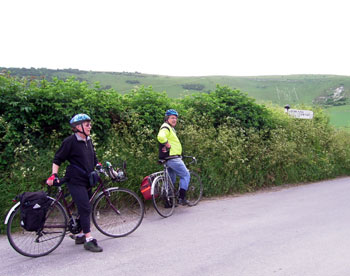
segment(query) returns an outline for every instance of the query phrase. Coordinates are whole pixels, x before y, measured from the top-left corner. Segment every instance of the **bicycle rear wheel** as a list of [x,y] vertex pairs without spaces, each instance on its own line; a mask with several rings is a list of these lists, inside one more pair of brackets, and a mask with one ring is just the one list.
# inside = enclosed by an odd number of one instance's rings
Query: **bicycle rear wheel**
[[202,197],[203,191],[203,186],[200,178],[198,174],[192,171],[190,171],[190,175],[191,177],[188,189],[186,195],[186,197],[189,202],[189,206],[194,206],[199,202]]
[[65,236],[67,224],[67,218],[64,210],[62,206],[59,202],[56,202],[50,206],[46,216],[46,220],[43,229],[39,231],[26,231],[20,224],[20,208],[15,209],[9,219],[7,226],[7,235],[10,245],[19,253],[25,256],[32,257],[40,257],[50,253],[60,245]]
[[124,188],[109,188],[106,192],[101,194],[96,200],[93,205],[92,219],[94,224],[99,231],[105,235],[112,237],[122,237],[128,235],[137,229],[143,220],[144,212],[144,205],[140,198],[134,192]]
[[156,210],[158,214],[165,218],[170,216],[173,214],[175,206],[175,194],[173,186],[170,183],[166,182],[166,180],[164,176],[159,176],[157,177],[156,177],[152,184],[151,192],[153,205]]

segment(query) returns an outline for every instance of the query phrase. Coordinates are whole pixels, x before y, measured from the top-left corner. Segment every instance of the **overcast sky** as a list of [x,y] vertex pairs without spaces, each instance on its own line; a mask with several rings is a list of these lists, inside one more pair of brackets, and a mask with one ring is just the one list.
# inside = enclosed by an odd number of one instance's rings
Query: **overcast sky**
[[98,71],[135,72],[176,76],[226,75],[235,76],[300,74],[325,74],[350,75],[349,8],[346,1],[331,0],[172,0],[5,0],[0,2],[0,66],[13,67],[62,69],[67,68]]

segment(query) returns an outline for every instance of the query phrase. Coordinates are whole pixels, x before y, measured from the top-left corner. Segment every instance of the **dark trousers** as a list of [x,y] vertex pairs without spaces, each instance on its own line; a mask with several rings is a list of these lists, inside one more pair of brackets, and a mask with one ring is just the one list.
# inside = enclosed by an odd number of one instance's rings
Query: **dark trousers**
[[91,206],[89,202],[89,200],[91,196],[91,190],[88,190],[87,186],[74,184],[69,183],[68,186],[69,191],[76,206],[78,210],[78,213],[80,217],[80,223],[84,234],[91,232],[90,227],[90,222]]

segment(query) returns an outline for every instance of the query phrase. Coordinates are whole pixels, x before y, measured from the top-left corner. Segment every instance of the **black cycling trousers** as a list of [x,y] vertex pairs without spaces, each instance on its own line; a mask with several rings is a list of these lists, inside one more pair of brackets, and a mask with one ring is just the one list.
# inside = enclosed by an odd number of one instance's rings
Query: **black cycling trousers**
[[91,190],[90,190],[85,186],[81,185],[71,184],[69,182],[68,187],[69,191],[76,206],[78,210],[78,213],[80,217],[80,223],[84,234],[91,232],[90,227],[90,222],[91,206],[89,202],[89,200],[91,196]]

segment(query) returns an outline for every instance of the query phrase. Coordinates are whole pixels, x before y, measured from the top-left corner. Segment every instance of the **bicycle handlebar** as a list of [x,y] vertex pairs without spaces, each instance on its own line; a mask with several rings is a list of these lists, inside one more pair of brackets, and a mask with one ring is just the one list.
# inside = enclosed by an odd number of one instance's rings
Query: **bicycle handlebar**
[[64,176],[63,178],[58,178],[58,182],[56,178],[53,182],[53,186],[59,187],[60,186],[67,182],[67,180]]
[[100,170],[97,171],[101,174],[103,174],[111,178],[113,182],[114,181],[121,182],[126,180],[127,179],[126,170],[126,161],[123,161],[122,168],[118,168],[115,170],[110,162],[106,161],[106,168],[105,168],[101,166]]
[[193,160],[188,164],[192,164],[192,163],[196,164],[197,162],[197,161],[196,157],[192,156],[183,156],[183,158],[190,158]]
[[[102,174],[110,178],[114,181],[121,182],[126,180],[127,179],[126,170],[126,161],[123,161],[122,168],[117,168],[115,171],[112,165],[109,161],[105,161],[106,166],[99,165],[101,166],[96,167],[96,171],[101,175]],[[59,187],[60,186],[68,182],[68,179],[65,177],[61,178],[58,178],[58,182],[56,178],[53,182],[53,186]]]

